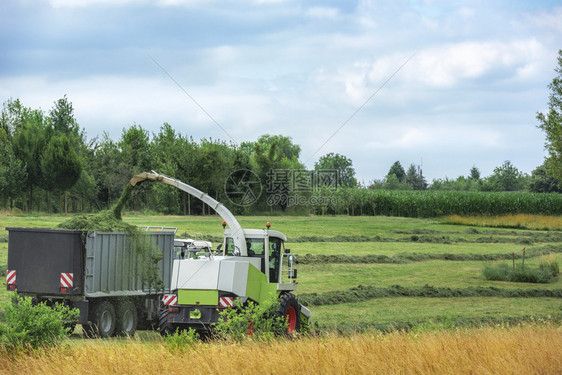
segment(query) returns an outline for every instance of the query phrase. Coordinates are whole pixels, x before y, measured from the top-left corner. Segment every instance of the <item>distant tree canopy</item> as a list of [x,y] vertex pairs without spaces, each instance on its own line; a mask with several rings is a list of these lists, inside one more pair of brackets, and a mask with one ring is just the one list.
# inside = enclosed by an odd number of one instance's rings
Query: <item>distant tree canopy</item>
[[315,165],[314,169],[318,171],[321,170],[332,170],[337,171],[338,179],[339,177],[338,185],[343,186],[349,187],[353,187],[357,185],[357,181],[355,177],[355,171],[351,159],[347,158],[346,156],[335,153],[330,153],[321,157]]
[[[329,153],[319,158],[312,171],[307,171],[300,159],[301,148],[289,136],[265,134],[252,141],[243,142],[239,145],[211,139],[195,140],[178,132],[168,123],[164,123],[156,134],[152,134],[138,123],[125,127],[117,139],[111,139],[107,133],[88,141],[74,116],[74,107],[66,96],[56,101],[48,112],[23,106],[19,99],[5,101],[0,116],[0,207],[34,211],[65,212],[97,211],[108,207],[117,200],[129,179],[136,173],[152,170],[175,177],[209,194],[238,213],[251,214],[286,210],[292,206],[304,212],[315,204],[323,212],[330,209],[337,213],[369,212],[371,193],[357,183],[352,160],[341,154]],[[483,178],[476,166],[471,167],[468,177],[461,176],[454,180],[438,179],[428,184],[419,167],[411,163],[406,171],[398,160],[392,164],[385,178],[370,185],[369,189],[396,190],[426,190],[513,191],[526,189],[535,192],[560,192],[559,180],[551,173],[553,164],[549,159],[529,176],[522,174],[509,160],[494,169],[493,174]],[[135,189],[127,208],[131,210],[152,210],[169,214],[210,214],[211,208],[175,188],[162,184],[143,184]],[[256,183],[252,205],[238,205],[229,198],[230,188],[243,190]],[[339,179],[335,185],[317,186],[319,171],[337,171]],[[336,200],[328,202],[322,200],[324,192]]]
[[399,161],[396,161],[390,168],[388,173],[387,174],[387,178],[392,175],[396,177],[399,182],[404,182],[404,181],[406,177],[406,173]]

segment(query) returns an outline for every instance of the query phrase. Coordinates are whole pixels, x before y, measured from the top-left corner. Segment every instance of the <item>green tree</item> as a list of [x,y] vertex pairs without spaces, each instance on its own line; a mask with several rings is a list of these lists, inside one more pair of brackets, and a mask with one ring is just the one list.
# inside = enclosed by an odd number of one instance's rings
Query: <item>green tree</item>
[[413,186],[410,184],[404,181],[405,182],[400,182],[400,181],[395,174],[389,174],[386,178],[386,180],[384,184],[382,184],[381,189],[386,190],[412,190]]
[[96,141],[92,146],[91,155],[89,159],[89,166],[91,175],[96,183],[97,200],[102,208],[108,208],[120,195],[124,185],[131,173],[130,169],[123,161],[122,154],[117,143],[112,140],[106,132],[104,132],[100,141]]
[[[133,125],[128,128],[124,128],[121,136],[117,144],[120,150],[120,162],[117,167],[120,178],[120,190],[133,175],[153,169],[154,160],[152,154],[150,137],[149,132],[139,125]],[[140,210],[145,207],[149,199],[150,193],[153,188],[153,184],[141,184],[134,192],[133,197],[129,202],[135,209]]]
[[474,180],[479,181],[481,176],[479,169],[475,166],[473,166],[470,170],[470,179]]
[[406,173],[404,169],[401,165],[399,161],[396,161],[391,167],[388,173],[387,174],[387,178],[388,180],[388,176],[393,175],[397,176],[398,182],[404,182],[404,181],[406,177]]
[[71,139],[72,142],[76,142],[77,140],[82,141],[79,125],[74,117],[74,109],[72,103],[67,100],[66,94],[64,97],[56,101],[54,106],[49,113],[51,123],[56,134],[64,134]]
[[33,207],[33,188],[41,182],[41,168],[40,164],[41,156],[48,138],[48,119],[45,119],[42,111],[27,109],[22,111],[22,117],[19,125],[15,130],[12,140],[12,144],[15,155],[26,167],[26,172],[27,178],[25,182],[26,189],[28,192],[28,203],[27,207],[30,212]]
[[150,170],[152,162],[151,157],[151,145],[149,133],[139,125],[133,125],[126,129],[124,128],[120,139],[118,145],[122,153],[123,161],[131,170],[131,175],[135,173]]
[[[59,135],[52,137],[42,153],[40,163],[42,176],[41,181],[41,185],[46,191],[50,193],[55,189],[59,190],[61,193],[71,188],[79,180],[82,170],[82,166],[78,156],[66,135],[63,133]],[[47,198],[48,211],[51,211],[49,195]],[[61,198],[60,203],[60,212],[64,211]]]
[[355,177],[355,172],[352,164],[352,160],[343,155],[335,153],[330,153],[321,157],[315,165],[314,169],[317,171],[322,170],[333,170],[337,171],[339,181],[338,182],[338,186],[353,187],[357,186],[357,181]]
[[546,114],[542,113],[537,113],[537,118],[540,124],[537,126],[545,132],[546,138],[545,147],[548,152],[548,156],[545,162],[547,173],[557,179],[560,186],[562,186],[562,48],[558,53],[558,65],[555,69],[556,75],[548,87],[550,91],[548,107],[548,111]]
[[486,190],[501,191],[516,191],[524,188],[525,180],[525,176],[507,159],[501,166],[495,168],[493,174],[487,178],[486,183],[487,187]]
[[7,202],[10,201],[10,208],[13,208],[13,198],[17,197],[25,187],[26,177],[26,169],[24,164],[16,158],[9,138],[4,127],[0,127],[0,160],[3,160],[0,164],[0,198],[3,202],[5,208],[7,208]]
[[419,169],[413,164],[411,164],[406,173],[405,182],[411,185],[414,190],[427,190],[427,183],[422,173],[421,169]]
[[548,175],[546,166],[543,164],[532,171],[528,186],[528,190],[531,192],[544,193],[558,192],[559,194],[562,190],[558,185],[558,181],[552,176]]
[[[274,158],[279,161],[284,158],[291,159],[295,157],[298,159],[300,155],[301,147],[293,143],[291,137],[280,135],[272,135],[267,134],[260,136],[254,145],[254,153],[256,150],[255,145],[258,145],[260,150],[265,153],[268,153],[273,146],[274,151]],[[249,144],[245,141],[241,146],[242,150],[249,150]]]

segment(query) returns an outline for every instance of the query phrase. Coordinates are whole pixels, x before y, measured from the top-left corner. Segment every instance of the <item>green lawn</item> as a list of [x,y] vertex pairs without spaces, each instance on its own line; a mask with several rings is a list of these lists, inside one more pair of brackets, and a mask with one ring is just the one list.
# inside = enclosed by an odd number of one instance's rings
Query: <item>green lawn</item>
[[336,327],[342,322],[352,325],[373,322],[380,324],[386,324],[394,322],[416,321],[435,318],[484,318],[488,317],[499,318],[529,316],[543,317],[553,313],[562,311],[562,300],[555,298],[495,298],[491,297],[443,298],[399,297],[397,298],[382,298],[363,302],[314,307],[314,320],[328,326]]
[[[270,221],[273,229],[285,233],[289,239],[287,245],[294,254],[333,255],[361,256],[370,254],[392,256],[403,253],[501,254],[520,253],[523,247],[530,249],[546,244],[562,248],[562,239],[557,243],[560,232],[481,228],[476,229],[466,226],[442,224],[436,219],[396,218],[392,217],[304,216],[252,216],[238,218],[243,228],[265,228],[265,223]],[[485,280],[481,274],[482,268],[489,262],[433,260],[400,264],[365,264],[357,263],[335,264],[297,264],[299,279],[298,293],[320,293],[332,290],[341,290],[360,285],[384,287],[395,285],[410,287],[430,286],[460,288],[474,286],[506,288],[545,289],[562,288],[562,276],[549,284],[510,283]],[[402,298],[377,299],[360,303],[312,307],[314,319],[334,325],[339,321],[370,321],[376,323],[413,320],[450,315],[464,317],[511,316],[561,314],[561,300],[546,298],[512,299],[508,298]],[[178,227],[178,236],[187,233],[192,237],[199,234],[222,237],[222,219],[218,216],[149,216],[128,214],[123,219],[135,225]],[[0,265],[5,266],[7,261],[7,233],[4,227],[52,227],[69,217],[61,215],[47,216],[0,216]],[[361,242],[321,242],[323,238],[339,237],[351,238],[360,236],[370,238],[379,236],[385,241]],[[436,243],[412,241],[412,236],[436,239]],[[526,264],[536,266],[541,258],[535,257],[526,259]],[[0,303],[7,300],[8,292],[0,288]],[[481,243],[491,237],[499,243]],[[556,254],[558,261],[562,263],[562,254]],[[444,236],[450,243],[439,243]],[[519,243],[527,238],[530,242],[526,244]],[[310,242],[301,242],[306,237]],[[300,241],[290,242],[292,238]]]
[[[484,279],[481,273],[482,269],[489,262],[467,261],[438,261],[417,262],[402,264],[303,264],[298,266],[299,279],[298,293],[307,293],[346,289],[353,286],[362,285],[370,285],[384,287],[395,285],[399,285],[407,287],[419,287],[427,284],[431,286],[458,288],[473,286],[492,286],[500,288],[533,288],[547,289],[562,288],[562,277],[558,277],[555,282],[547,284],[521,283],[490,281]],[[527,265],[538,265],[539,259],[535,258],[526,260]],[[562,255],[558,255],[557,259],[562,263]]]
[[490,254],[520,252],[524,246],[511,243],[455,243],[451,244],[404,242],[301,242],[296,243],[289,243],[285,246],[290,247],[292,253],[297,254],[304,255],[309,253],[315,255],[366,255],[371,254],[393,256],[402,253],[443,253],[466,254]]

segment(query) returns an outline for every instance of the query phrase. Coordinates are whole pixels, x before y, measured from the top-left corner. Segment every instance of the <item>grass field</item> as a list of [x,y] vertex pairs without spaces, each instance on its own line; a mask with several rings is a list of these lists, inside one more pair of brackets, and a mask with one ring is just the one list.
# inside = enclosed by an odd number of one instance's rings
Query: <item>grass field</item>
[[[499,254],[508,257],[514,252],[519,258],[524,247],[531,256],[534,251],[554,251],[558,260],[562,262],[562,232],[556,230],[559,222],[553,217],[513,215],[494,219],[493,229],[480,226],[491,217],[475,217],[464,219],[463,225],[447,223],[449,219],[425,219],[361,216],[240,217],[241,225],[246,228],[261,228],[270,220],[273,228],[287,234],[292,253],[299,255],[346,255],[352,258],[350,263],[319,263],[299,265],[299,293],[322,293],[335,290],[344,290],[359,285],[386,287],[397,285],[414,288],[426,285],[438,287],[464,288],[469,287],[493,287],[505,289],[562,289],[561,277],[548,284],[513,283],[485,280],[481,273],[483,267],[490,262],[472,260],[458,261],[441,259],[393,264],[366,263],[355,262],[354,257],[377,255],[392,257],[403,255],[430,254],[476,255]],[[369,302],[316,307],[318,314],[313,311],[315,321],[333,326],[337,316],[348,317],[352,315],[360,321],[373,320],[379,323],[390,323],[389,319],[382,319],[384,309],[392,316],[392,303],[400,304],[402,313],[394,315],[397,321],[407,320],[420,321],[426,318],[457,313],[456,306],[469,306],[470,297],[462,303],[451,298],[441,304],[432,298],[400,301],[400,298],[389,298],[390,302],[372,301],[374,313],[368,313]],[[153,225],[177,227],[179,236],[221,237],[222,233],[221,219],[217,216],[149,216],[128,214],[123,220],[136,225]],[[501,310],[502,316],[541,315],[562,314],[561,304],[548,299],[537,298],[531,303],[508,301],[504,298],[478,298],[471,306],[481,304],[485,308],[481,315],[488,316],[490,312]],[[7,263],[6,227],[53,227],[68,217],[62,216],[5,216],[0,216],[0,270]],[[541,226],[551,223],[555,230],[512,229],[523,220],[526,228],[533,228],[533,219]],[[537,265],[541,258],[535,256],[526,258],[527,265]],[[478,309],[469,309],[472,318],[478,316]],[[1,291],[0,301],[6,301],[8,293]]]
[[[541,223],[534,226],[532,217],[527,215],[524,226],[508,218],[487,225],[480,216],[453,223],[443,219],[422,219],[383,217],[312,216],[290,217],[243,217],[239,219],[244,228],[263,228],[267,221],[288,236],[287,247],[303,259],[313,260],[299,264],[299,294],[303,299],[312,294],[321,298],[331,293],[347,293],[359,285],[368,288],[422,289],[427,287],[467,289],[480,287],[492,292],[493,296],[449,297],[432,296],[367,298],[349,303],[311,305],[314,325],[323,335],[290,341],[282,340],[266,343],[200,343],[179,350],[170,348],[153,332],[139,332],[134,339],[84,340],[79,336],[80,329],[61,347],[51,350],[39,350],[30,355],[0,356],[0,373],[58,374],[71,373],[178,373],[178,363],[189,363],[189,371],[197,373],[328,373],[512,373],[541,374],[560,373],[562,366],[561,298],[533,296],[537,291],[559,293],[562,288],[561,277],[548,284],[511,283],[486,280],[482,275],[484,265],[500,262],[511,264],[511,254],[515,252],[519,264],[523,247],[527,252],[526,265],[538,265],[541,254],[552,252],[558,261],[562,261],[562,234],[555,219],[536,218]],[[217,216],[198,217],[126,215],[123,220],[136,225],[153,225],[177,227],[179,236],[218,238],[222,235],[221,219]],[[0,216],[0,272],[7,267],[7,227],[53,227],[68,217],[62,216]],[[528,291],[528,297],[507,297],[508,291]],[[388,257],[369,263],[363,261],[368,256]],[[9,293],[1,289],[0,303],[6,303]],[[501,261],[478,261],[484,256],[494,256]],[[338,336],[325,333],[334,330],[352,335]],[[373,329],[390,330],[390,334],[373,333]],[[446,260],[453,256],[462,256],[464,260]],[[331,256],[330,261],[321,262],[323,256]],[[544,222],[554,223],[545,231]],[[420,255],[436,257],[428,261]],[[408,328],[408,333],[392,330]],[[384,264],[388,259],[400,261]],[[345,262],[337,260],[346,255]]]

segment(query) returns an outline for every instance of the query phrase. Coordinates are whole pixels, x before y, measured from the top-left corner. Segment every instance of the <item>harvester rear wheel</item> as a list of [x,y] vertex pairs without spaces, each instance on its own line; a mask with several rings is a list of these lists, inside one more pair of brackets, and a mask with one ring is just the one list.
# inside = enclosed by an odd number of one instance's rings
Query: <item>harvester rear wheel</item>
[[162,307],[159,311],[159,317],[158,330],[161,336],[165,337],[174,334],[175,330],[173,326],[169,321],[169,312],[168,307]]
[[289,334],[300,331],[300,307],[297,298],[293,294],[289,293],[285,293],[280,297],[278,311],[277,315],[283,318],[287,323],[287,328],[286,333]]

